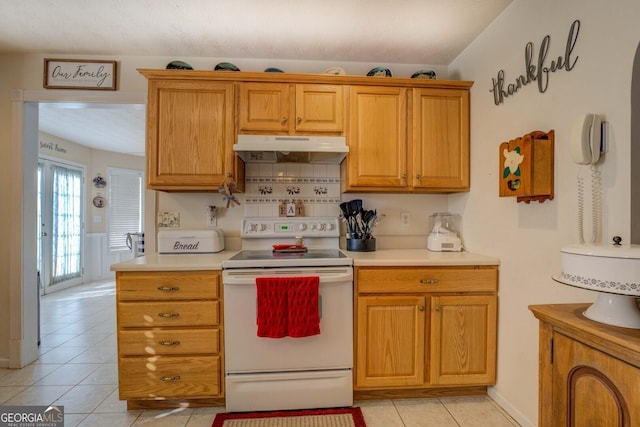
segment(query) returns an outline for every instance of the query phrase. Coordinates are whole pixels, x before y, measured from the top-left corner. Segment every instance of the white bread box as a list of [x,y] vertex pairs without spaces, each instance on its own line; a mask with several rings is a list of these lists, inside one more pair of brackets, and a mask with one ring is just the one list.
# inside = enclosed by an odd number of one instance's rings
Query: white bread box
[[214,253],[224,250],[224,235],[221,229],[216,228],[205,230],[163,230],[158,232],[158,252],[161,254],[191,254]]

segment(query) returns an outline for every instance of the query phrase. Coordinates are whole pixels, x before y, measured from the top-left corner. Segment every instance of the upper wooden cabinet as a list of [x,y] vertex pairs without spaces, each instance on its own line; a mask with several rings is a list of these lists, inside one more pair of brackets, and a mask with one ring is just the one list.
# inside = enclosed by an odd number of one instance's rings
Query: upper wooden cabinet
[[342,85],[241,82],[239,86],[239,121],[238,128],[240,133],[274,133],[278,134],[321,133],[342,134],[344,129],[345,91]]
[[469,171],[469,90],[435,89],[414,89],[412,98],[413,104],[412,136],[413,148],[413,188],[418,189],[425,189],[447,191],[468,191],[470,186]]
[[347,157],[346,168],[346,189],[366,191],[382,189],[392,189],[398,191],[410,189],[407,178],[407,89],[398,87],[356,86],[350,88],[350,103],[349,129],[347,140],[350,151]]
[[345,191],[434,192],[469,191],[469,89],[378,87],[351,87],[350,106],[350,124],[348,138],[350,153],[347,159]]
[[201,70],[139,70],[149,81],[147,125],[147,188],[168,191],[215,191],[229,173],[235,178],[241,192],[244,179],[244,164],[232,151],[238,134],[304,135],[346,135],[350,151],[342,165],[343,192],[456,192],[469,190],[469,92],[472,82],[458,81],[306,74],[209,71]]
[[216,191],[228,174],[236,176],[235,159],[232,149],[235,138],[234,119],[234,83],[206,81],[170,80],[150,78],[147,111],[147,185],[149,189],[175,191]]

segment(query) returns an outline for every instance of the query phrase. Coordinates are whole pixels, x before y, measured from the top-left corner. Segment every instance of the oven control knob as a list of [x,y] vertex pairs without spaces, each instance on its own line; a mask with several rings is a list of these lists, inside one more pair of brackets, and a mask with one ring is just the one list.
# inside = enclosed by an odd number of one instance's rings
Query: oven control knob
[[257,224],[253,223],[251,224],[249,224],[249,231],[253,232],[257,231]]
[[265,224],[260,224],[260,231],[264,231],[267,230],[267,225]]
[[304,223],[302,223],[298,225],[298,230],[303,231],[307,229],[307,225]]
[[326,229],[330,231],[333,230],[334,230],[335,226],[333,223],[329,223],[326,225]]
[[312,225],[311,223],[311,230],[316,230],[318,228],[317,224],[313,223]]
[[320,227],[320,231],[325,231],[326,229],[326,225],[325,223],[321,223],[319,227]]

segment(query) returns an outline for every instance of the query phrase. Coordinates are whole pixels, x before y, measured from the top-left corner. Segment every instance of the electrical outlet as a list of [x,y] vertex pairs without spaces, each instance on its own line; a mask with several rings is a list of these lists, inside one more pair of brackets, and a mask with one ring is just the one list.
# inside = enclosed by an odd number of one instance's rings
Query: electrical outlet
[[209,213],[207,215],[207,227],[216,227],[217,225],[217,218],[216,216]]
[[400,216],[401,224],[401,225],[406,226],[408,226],[410,221],[410,216],[409,212],[401,212]]

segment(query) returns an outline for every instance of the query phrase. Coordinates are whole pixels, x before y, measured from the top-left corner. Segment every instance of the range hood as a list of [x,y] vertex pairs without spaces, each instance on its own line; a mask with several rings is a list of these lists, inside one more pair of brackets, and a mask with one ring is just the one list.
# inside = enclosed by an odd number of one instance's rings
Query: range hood
[[342,162],[349,150],[345,137],[337,136],[291,136],[269,135],[238,135],[238,139],[233,149],[245,163],[274,163],[283,162],[306,163],[323,163],[338,164]]

